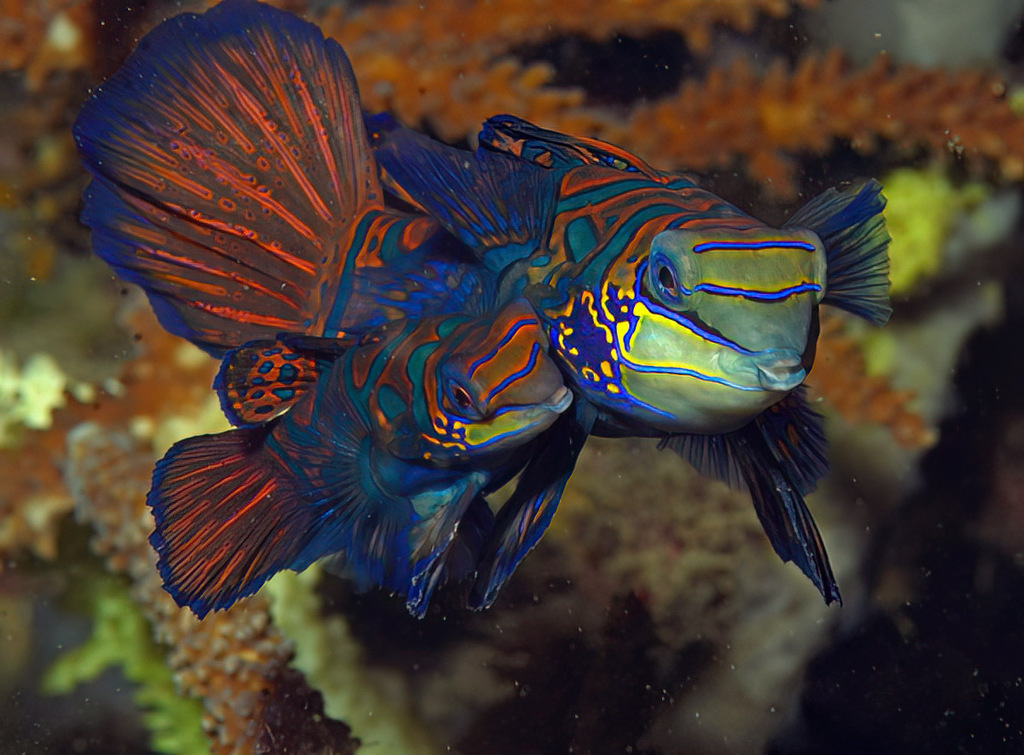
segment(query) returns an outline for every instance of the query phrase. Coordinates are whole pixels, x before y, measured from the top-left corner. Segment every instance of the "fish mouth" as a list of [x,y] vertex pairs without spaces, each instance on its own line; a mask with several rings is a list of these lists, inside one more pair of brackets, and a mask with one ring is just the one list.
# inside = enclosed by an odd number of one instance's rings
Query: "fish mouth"
[[556,389],[547,400],[538,406],[556,414],[561,414],[571,405],[573,396],[571,391],[568,387],[563,385]]
[[770,353],[754,360],[759,384],[762,388],[772,391],[788,391],[794,389],[803,381],[807,374],[800,355],[789,351]]
[[543,401],[534,404],[505,407],[494,415],[489,421],[467,428],[467,442],[479,452],[486,450],[487,452],[502,451],[521,446],[548,429],[572,404],[573,395],[570,389],[563,385],[558,388]]

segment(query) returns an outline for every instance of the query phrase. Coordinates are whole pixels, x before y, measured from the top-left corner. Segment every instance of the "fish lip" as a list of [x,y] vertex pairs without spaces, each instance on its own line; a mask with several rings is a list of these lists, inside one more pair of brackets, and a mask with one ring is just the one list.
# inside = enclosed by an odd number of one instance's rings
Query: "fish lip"
[[807,374],[803,366],[801,357],[795,354],[789,355],[772,354],[770,359],[760,359],[755,362],[758,381],[762,388],[772,391],[787,391],[795,388],[802,383]]
[[505,414],[512,414],[515,418],[516,430],[505,437],[490,441],[488,452],[499,452],[524,445],[546,431],[555,422],[557,418],[569,408],[573,400],[573,392],[564,384],[554,391],[545,401],[534,404],[509,408]]
[[571,404],[573,399],[572,391],[567,386],[562,385],[551,394],[546,401],[541,403],[539,406],[549,411],[560,414],[567,410]]

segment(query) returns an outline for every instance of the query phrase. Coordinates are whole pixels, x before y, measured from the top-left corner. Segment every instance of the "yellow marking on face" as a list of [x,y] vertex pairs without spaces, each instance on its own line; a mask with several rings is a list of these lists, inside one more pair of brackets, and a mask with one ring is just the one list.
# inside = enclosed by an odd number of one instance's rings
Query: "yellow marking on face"
[[581,370],[581,374],[584,378],[593,382],[599,382],[600,379],[597,373],[589,367],[585,366]]
[[[595,299],[591,291],[584,291],[580,298],[581,303],[585,305],[591,320],[596,327],[604,332],[607,344],[614,344],[612,330],[599,319],[599,314],[595,305]],[[614,320],[610,316],[609,320]]]
[[605,377],[611,378],[613,375],[611,364],[607,361],[602,361],[600,365],[602,373],[606,376]]
[[621,392],[619,387],[615,383],[610,383],[606,386],[608,392],[612,394],[618,394]]

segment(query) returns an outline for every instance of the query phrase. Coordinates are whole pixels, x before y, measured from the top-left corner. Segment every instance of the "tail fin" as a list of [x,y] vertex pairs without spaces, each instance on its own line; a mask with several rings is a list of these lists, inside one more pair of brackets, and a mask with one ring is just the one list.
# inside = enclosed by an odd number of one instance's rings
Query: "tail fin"
[[157,526],[150,539],[159,556],[158,567],[167,590],[181,606],[189,606],[200,619],[210,611],[228,607],[238,599],[255,593],[270,576],[286,568],[301,570],[326,553],[310,551],[317,541],[322,517],[329,509],[305,503],[290,487],[287,474],[266,451],[265,442],[272,425],[186,439],[174,445],[157,465],[147,502],[152,509]]
[[889,296],[889,268],[888,249],[890,238],[886,228],[883,212],[886,202],[878,181],[870,180],[856,192],[831,189],[812,200],[785,222],[784,228],[807,228],[817,233],[826,248],[827,274],[825,303],[844,309],[877,325],[887,322],[892,312]]
[[312,25],[257,1],[227,0],[203,15],[185,14],[169,20],[145,37],[121,70],[92,94],[74,125],[75,140],[94,179],[85,196],[84,222],[93,229],[93,248],[123,278],[145,288],[164,327],[214,353],[283,331],[321,334],[328,308],[323,301],[329,281],[336,280],[355,254],[357,219],[371,209],[383,207],[375,162],[370,154],[353,73],[343,50]]

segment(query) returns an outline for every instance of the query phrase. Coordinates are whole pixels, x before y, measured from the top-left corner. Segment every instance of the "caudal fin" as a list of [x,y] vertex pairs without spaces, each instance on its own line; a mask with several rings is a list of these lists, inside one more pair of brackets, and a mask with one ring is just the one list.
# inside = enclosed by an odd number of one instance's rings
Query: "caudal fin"
[[185,439],[174,445],[156,466],[148,501],[157,524],[150,540],[159,557],[158,567],[167,590],[181,606],[189,606],[200,619],[210,611],[228,607],[238,599],[255,593],[270,576],[286,568],[301,570],[325,553],[315,549],[321,518],[327,509],[304,502],[290,487],[287,474],[265,450],[270,427],[259,427]]
[[382,207],[375,162],[370,154],[353,73],[342,48],[309,23],[258,2],[227,0],[203,15],[185,14],[166,21],[145,37],[120,71],[93,92],[75,123],[74,135],[85,164],[94,178],[85,196],[84,222],[93,229],[93,249],[124,279],[143,286],[165,328],[215,353],[284,331],[321,334],[330,306],[322,300],[357,251],[356,222],[363,213]]
[[889,265],[888,250],[890,239],[883,214],[886,202],[880,183],[871,179],[856,192],[831,189],[812,200],[789,219],[783,228],[806,228],[816,232],[825,247],[827,262],[826,294],[822,302],[844,309],[877,325],[886,324],[892,312],[889,295]]

